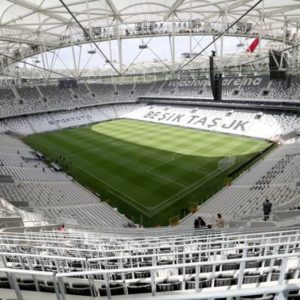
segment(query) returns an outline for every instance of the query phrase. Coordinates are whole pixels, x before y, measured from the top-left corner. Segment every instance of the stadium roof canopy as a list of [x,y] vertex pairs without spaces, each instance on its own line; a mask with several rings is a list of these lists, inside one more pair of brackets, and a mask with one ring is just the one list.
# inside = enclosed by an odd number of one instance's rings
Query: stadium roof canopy
[[[140,22],[145,21],[169,21],[173,15],[176,20],[186,21],[192,18],[199,18],[201,22],[208,21],[215,21],[225,15],[228,23],[233,22],[253,5],[258,1],[247,0],[149,0],[63,0],[72,12],[82,24],[85,28],[100,26],[107,26],[119,23],[123,24]],[[0,13],[0,19],[1,29],[14,29],[20,33],[33,34],[39,34],[45,36],[58,36],[65,33],[69,26],[78,27],[66,9],[59,0],[1,0]],[[258,22],[262,16],[265,22],[278,24],[282,26],[285,23],[294,28],[299,24],[300,16],[300,0],[265,0],[260,4],[244,19],[247,21]]]
[[[205,32],[205,24],[219,24],[217,30],[210,28],[209,35],[212,31],[216,35],[226,28],[256,4],[259,0],[0,0],[0,68],[29,57],[48,51],[76,45],[80,45],[92,41],[104,41],[104,37],[93,33],[105,29],[110,33],[106,35],[106,39],[118,39],[122,33],[122,38],[133,38],[131,34],[127,37],[126,29],[135,30],[139,21],[142,27],[144,23],[155,22],[155,26],[169,24],[169,31],[161,32],[167,36],[175,35],[172,24],[183,22],[200,24]],[[300,13],[300,0],[263,0],[243,18],[242,22],[251,24],[252,32],[250,38],[260,34],[262,38],[282,36],[280,42],[295,46],[299,41]],[[92,39],[86,39],[82,28],[91,35]],[[154,33],[150,31],[146,33],[150,36]],[[71,16],[70,12],[74,15],[78,22]],[[284,34],[289,30],[289,35]],[[140,33],[136,35],[140,39]],[[288,35],[289,41],[285,40]]]

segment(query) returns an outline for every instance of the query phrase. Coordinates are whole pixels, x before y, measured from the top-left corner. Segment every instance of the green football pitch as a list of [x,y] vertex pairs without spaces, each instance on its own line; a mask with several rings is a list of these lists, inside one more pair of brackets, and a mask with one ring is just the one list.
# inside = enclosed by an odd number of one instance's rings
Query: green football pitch
[[[80,183],[100,195],[102,201],[106,201],[135,222],[148,226],[168,224],[170,219],[176,219],[176,216],[182,217],[192,207],[201,203],[223,186],[228,174],[233,171],[270,146],[269,142],[254,139],[154,123],[125,119],[100,123],[96,125],[33,135],[25,138],[25,142],[36,150],[42,152],[49,162],[57,161],[63,169]],[[219,161],[232,156],[236,157],[235,164],[227,169],[219,169]]]

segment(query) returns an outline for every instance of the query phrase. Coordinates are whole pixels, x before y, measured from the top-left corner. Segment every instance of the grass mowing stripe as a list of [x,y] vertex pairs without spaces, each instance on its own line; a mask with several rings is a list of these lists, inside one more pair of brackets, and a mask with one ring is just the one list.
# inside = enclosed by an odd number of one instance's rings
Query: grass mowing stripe
[[217,187],[221,186],[226,178],[227,171],[218,171],[218,162],[226,156],[237,156],[237,161],[234,169],[270,145],[266,142],[248,138],[228,135],[141,121],[122,119],[101,123],[96,125],[64,130],[27,137],[25,141],[34,148],[43,153],[52,160],[57,160],[66,171],[81,183],[100,194],[103,200],[109,199],[111,205],[118,207],[119,211],[138,222],[143,214],[144,225],[152,226],[157,224],[166,225],[169,218],[182,213],[182,208],[188,208],[191,202],[203,202]]

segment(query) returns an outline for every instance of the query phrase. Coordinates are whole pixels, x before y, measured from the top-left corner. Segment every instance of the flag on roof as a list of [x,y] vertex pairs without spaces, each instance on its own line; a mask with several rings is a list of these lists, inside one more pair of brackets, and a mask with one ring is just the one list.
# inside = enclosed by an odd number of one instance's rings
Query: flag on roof
[[247,52],[253,53],[256,49],[260,42],[259,36],[258,38],[257,36],[247,49]]

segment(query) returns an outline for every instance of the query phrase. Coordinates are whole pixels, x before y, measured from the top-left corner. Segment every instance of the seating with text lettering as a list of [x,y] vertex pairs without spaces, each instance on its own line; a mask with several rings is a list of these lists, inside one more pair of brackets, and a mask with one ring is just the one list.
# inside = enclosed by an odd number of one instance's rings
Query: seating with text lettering
[[[52,85],[40,85],[18,88],[14,91],[9,88],[1,89],[0,98],[0,117],[17,116],[19,115],[82,107],[108,103],[137,102],[140,96],[145,96],[187,98],[193,98],[199,101],[204,100],[213,100],[209,79],[205,77],[195,79],[167,80],[159,81],[152,83],[118,84],[120,85],[91,83],[79,84],[75,87],[67,89],[60,89],[56,86]],[[268,75],[255,76],[234,76],[224,77],[222,83],[223,99],[232,100],[246,100],[248,101],[260,99],[261,101],[270,100],[291,100],[295,101],[300,100],[300,87],[298,75],[293,75],[289,84],[285,82],[270,81]]]
[[140,104],[131,103],[123,104],[107,105],[95,107],[90,107],[60,112],[43,113],[19,117],[9,118],[4,121],[0,121],[0,133],[5,132],[9,130],[23,135],[27,135],[39,132],[51,131],[71,127],[75,127],[97,122],[119,118],[137,108]]
[[195,107],[170,106],[158,105],[149,105],[138,108],[125,116],[129,118],[135,119],[172,125],[188,127],[197,129],[215,131],[238,135],[242,135],[267,139],[273,139],[284,133],[292,131],[300,128],[300,119],[297,113],[263,113],[252,111],[221,109],[215,109]]
[[[226,100],[244,99],[248,101],[260,99],[261,101],[278,99],[285,100],[300,100],[300,92],[299,75],[292,76],[291,83],[288,87],[286,82],[270,81],[269,76],[265,75],[259,76],[234,76],[224,77],[222,81],[222,98]],[[209,79],[205,78],[201,78],[199,79],[167,80],[168,81],[158,82],[150,89],[148,91],[146,95],[158,97],[159,96],[166,97],[184,97],[207,100],[213,100]]]

